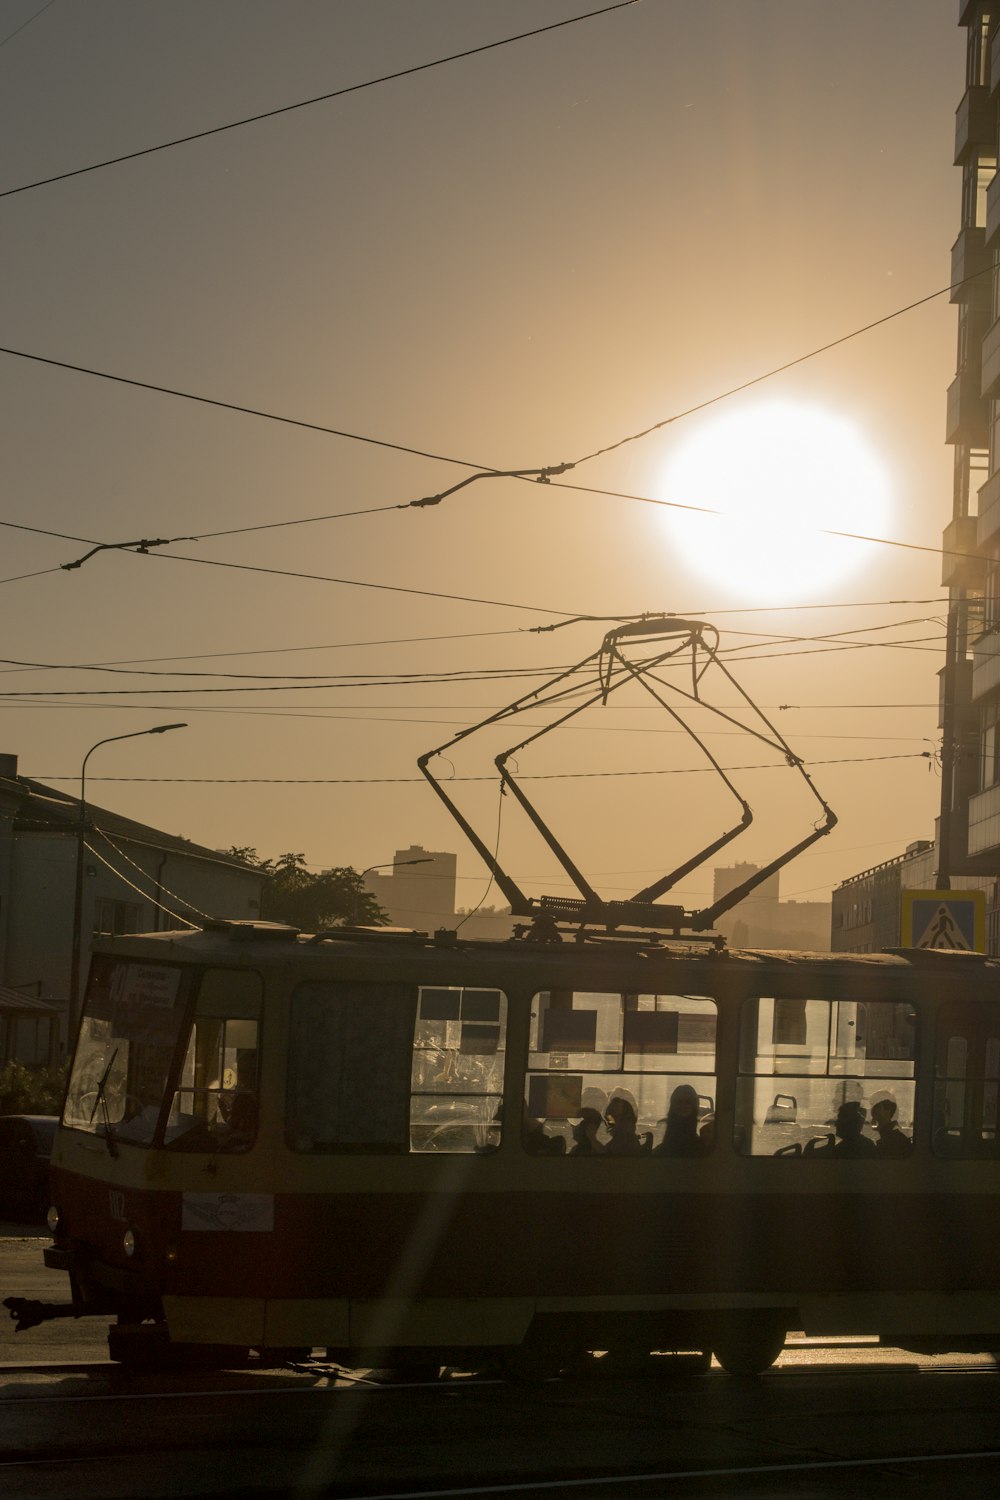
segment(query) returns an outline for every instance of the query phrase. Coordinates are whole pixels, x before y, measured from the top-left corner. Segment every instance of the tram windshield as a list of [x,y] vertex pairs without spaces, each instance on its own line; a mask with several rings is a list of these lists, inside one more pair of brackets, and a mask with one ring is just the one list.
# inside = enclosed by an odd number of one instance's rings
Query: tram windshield
[[[257,1033],[261,999],[261,978],[251,971],[210,969],[196,977],[192,970],[173,965],[129,962],[101,955],[94,959],[63,1115],[64,1125],[103,1136],[116,1148],[118,1142],[140,1147],[161,1143],[178,1150],[246,1150],[254,1142],[257,1120]],[[181,1072],[171,1093],[171,1080],[179,1061]],[[193,1017],[188,1013],[192,989],[194,993]]]
[[73,1128],[125,1140],[125,1125],[130,1123],[127,1139],[136,1144],[149,1144],[153,1139],[184,1020],[187,974],[178,966],[123,961],[105,956],[94,957],[79,1036],[71,1071],[62,1122]]

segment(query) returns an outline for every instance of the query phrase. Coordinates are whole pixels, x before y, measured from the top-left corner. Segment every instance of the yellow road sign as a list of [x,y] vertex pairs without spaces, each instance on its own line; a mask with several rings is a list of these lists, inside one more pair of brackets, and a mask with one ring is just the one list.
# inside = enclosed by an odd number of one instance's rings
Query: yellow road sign
[[985,952],[985,912],[986,904],[984,891],[933,891],[903,890],[901,894],[901,946],[906,947],[956,951]]

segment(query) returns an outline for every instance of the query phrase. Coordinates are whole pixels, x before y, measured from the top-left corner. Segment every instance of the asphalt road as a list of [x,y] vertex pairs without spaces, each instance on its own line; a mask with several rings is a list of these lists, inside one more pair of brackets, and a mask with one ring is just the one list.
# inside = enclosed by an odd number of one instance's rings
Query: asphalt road
[[[197,1496],[262,1497],[553,1497],[557,1500],[621,1500],[625,1496],[811,1500],[871,1495],[879,1500],[977,1500],[996,1492],[1000,1460],[1000,1374],[992,1357],[943,1356],[927,1359],[861,1342],[792,1344],[772,1372],[757,1381],[732,1380],[715,1367],[701,1379],[680,1375],[668,1360],[651,1362],[642,1373],[623,1372],[598,1359],[575,1376],[528,1387],[452,1374],[432,1384],[394,1384],[367,1372],[343,1372],[319,1366],[179,1376],[129,1376],[107,1361],[102,1323],[83,1321],[0,1335],[0,1492],[6,1500],[171,1500]],[[45,1235],[0,1237],[0,1292],[57,1298],[65,1295],[60,1278],[39,1268]],[[45,1369],[35,1361],[56,1361],[63,1368]]]

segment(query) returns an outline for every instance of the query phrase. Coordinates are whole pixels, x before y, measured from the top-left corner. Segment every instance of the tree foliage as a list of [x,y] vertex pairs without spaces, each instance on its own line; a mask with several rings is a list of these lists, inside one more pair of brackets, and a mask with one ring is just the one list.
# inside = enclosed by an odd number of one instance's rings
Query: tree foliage
[[0,1068],[0,1114],[18,1114],[33,1113],[51,1115],[60,1113],[68,1068],[68,1062],[52,1067],[30,1067],[20,1061],[12,1060]]
[[315,875],[307,870],[303,853],[286,853],[274,859],[262,859],[255,848],[244,846],[227,849],[226,854],[256,868],[266,876],[260,914],[267,920],[286,922],[305,931],[313,932],[338,925],[384,925],[389,920],[378,902],[364,886],[362,876],[351,867],[336,867]]

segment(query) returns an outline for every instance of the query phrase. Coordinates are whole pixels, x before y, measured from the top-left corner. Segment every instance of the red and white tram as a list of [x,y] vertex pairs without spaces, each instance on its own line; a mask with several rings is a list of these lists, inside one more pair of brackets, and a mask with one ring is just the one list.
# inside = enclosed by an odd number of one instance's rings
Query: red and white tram
[[985,1348],[1000,1342],[1000,1260],[997,1255],[1000,963],[977,955],[906,952],[866,956],[736,952],[644,935],[498,943],[347,930],[309,939],[284,926],[219,922],[201,930],[98,941],[53,1159],[50,1265],[69,1273],[70,1304],[7,1303],[21,1327],[64,1314],[108,1317],[112,1355],[130,1362],[158,1357],[167,1347],[218,1357],[324,1346],[344,1364],[472,1364],[496,1357],[553,1368],[580,1349],[709,1350],[733,1373],[766,1369],[791,1328],[815,1334],[874,1334],[906,1347]]

